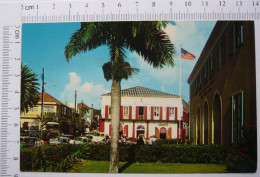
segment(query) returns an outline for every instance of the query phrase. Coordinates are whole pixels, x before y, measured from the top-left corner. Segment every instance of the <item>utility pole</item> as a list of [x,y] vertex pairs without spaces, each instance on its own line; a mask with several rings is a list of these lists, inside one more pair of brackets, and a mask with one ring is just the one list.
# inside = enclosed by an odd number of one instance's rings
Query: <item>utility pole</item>
[[44,67],[42,70],[42,98],[41,111],[41,121],[43,121],[43,113],[44,99],[44,90],[45,92],[44,86],[45,82],[44,84]]
[[82,116],[83,118],[83,98],[82,100],[82,109],[81,107]]
[[77,94],[77,90],[75,90],[75,112],[77,112],[77,108],[76,106],[77,102],[76,104]]

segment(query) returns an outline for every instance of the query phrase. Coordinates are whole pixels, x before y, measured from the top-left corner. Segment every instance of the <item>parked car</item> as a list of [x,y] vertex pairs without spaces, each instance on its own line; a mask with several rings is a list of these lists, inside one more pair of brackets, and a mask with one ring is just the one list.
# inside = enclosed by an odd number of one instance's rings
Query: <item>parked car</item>
[[97,133],[93,136],[92,141],[92,142],[99,143],[104,143],[101,141],[104,141],[105,143],[106,137],[104,134]]
[[91,140],[91,139],[87,137],[79,137],[75,140],[75,144],[84,144],[92,141]]
[[35,137],[25,136],[20,136],[20,142],[23,146],[24,147],[33,147],[35,144],[36,138]]
[[68,144],[70,140],[70,138],[62,136],[58,138],[58,141],[62,143],[63,144]]
[[50,146],[51,145],[54,145],[61,144],[61,143],[58,138],[51,138],[49,141]]

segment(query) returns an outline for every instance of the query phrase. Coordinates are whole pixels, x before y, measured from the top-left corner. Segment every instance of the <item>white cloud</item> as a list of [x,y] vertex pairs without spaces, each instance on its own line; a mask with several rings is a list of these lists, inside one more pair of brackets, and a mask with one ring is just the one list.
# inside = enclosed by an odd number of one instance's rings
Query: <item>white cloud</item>
[[74,72],[71,72],[68,74],[70,78],[69,81],[65,87],[63,92],[60,95],[61,101],[62,99],[65,104],[65,102],[70,106],[74,107],[75,94],[75,90],[77,90],[77,103],[81,102],[83,99],[83,102],[89,106],[91,106],[91,104],[93,104],[95,108],[100,108],[100,97],[102,94],[110,92],[110,90],[109,89],[105,89],[103,84],[96,84],[89,82],[87,82],[81,83],[82,80],[81,77]]
[[75,90],[79,85],[81,81],[81,79],[75,72],[71,72],[69,73],[70,79],[70,80],[69,84],[67,84],[65,89],[70,90]]

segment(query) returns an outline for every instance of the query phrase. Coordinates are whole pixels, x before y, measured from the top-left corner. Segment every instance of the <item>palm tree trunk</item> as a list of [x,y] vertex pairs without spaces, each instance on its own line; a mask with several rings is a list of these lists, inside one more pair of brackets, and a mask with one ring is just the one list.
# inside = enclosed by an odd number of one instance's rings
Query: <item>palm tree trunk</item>
[[110,164],[109,173],[118,173],[118,169],[119,153],[118,147],[119,133],[120,114],[121,96],[121,88],[120,81],[117,81],[113,79],[112,83],[111,94],[111,139],[110,158]]

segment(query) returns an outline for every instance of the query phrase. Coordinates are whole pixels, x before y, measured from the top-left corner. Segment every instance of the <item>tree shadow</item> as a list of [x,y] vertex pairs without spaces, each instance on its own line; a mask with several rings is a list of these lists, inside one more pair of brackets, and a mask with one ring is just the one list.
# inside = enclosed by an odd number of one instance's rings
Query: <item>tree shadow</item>
[[135,162],[133,161],[129,161],[117,170],[119,171],[117,172],[121,173]]

